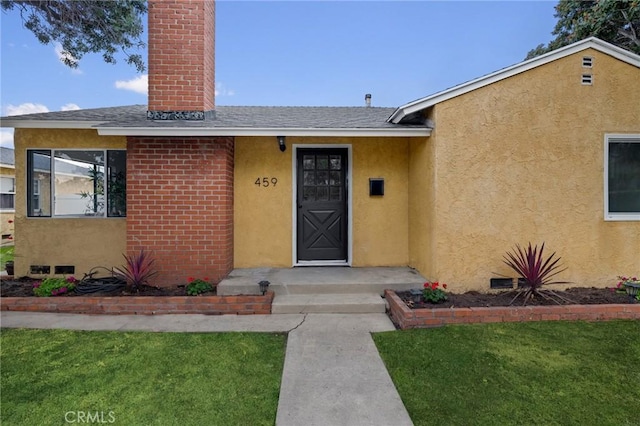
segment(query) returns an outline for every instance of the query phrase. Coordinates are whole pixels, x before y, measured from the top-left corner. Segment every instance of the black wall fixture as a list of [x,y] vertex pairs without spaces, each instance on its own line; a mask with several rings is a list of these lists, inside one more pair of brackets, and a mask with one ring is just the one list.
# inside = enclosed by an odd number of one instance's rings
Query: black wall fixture
[[370,178],[369,181],[369,190],[370,196],[383,196],[384,194],[384,178]]

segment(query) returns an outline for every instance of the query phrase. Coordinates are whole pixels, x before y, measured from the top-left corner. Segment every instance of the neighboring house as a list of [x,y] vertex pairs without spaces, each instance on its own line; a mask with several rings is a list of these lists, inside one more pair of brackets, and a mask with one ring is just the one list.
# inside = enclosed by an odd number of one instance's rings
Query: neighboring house
[[13,239],[14,228],[15,198],[16,188],[15,171],[14,150],[9,148],[0,147],[0,235],[2,243],[9,242]]
[[[546,242],[547,250],[556,251],[568,268],[560,278],[585,286],[610,286],[617,275],[640,272],[640,57],[593,37],[396,108],[352,107],[214,107],[213,2],[150,1],[149,8],[149,105],[44,113],[2,118],[2,126],[15,128],[17,193],[16,200],[16,274],[29,274],[33,265],[49,265],[52,273],[73,265],[77,275],[97,265],[109,267],[122,264],[121,254],[152,250],[159,268],[158,284],[184,283],[187,276],[222,279],[234,268],[318,265],[371,266],[412,266],[429,279],[448,282],[452,291],[486,290],[495,273],[511,274],[502,261],[503,254],[517,244]],[[56,158],[96,173],[93,204],[59,210],[60,194],[78,192],[65,189]],[[182,19],[181,7],[197,7],[199,24],[157,25],[163,18]],[[30,185],[46,172],[55,174],[54,184]]]

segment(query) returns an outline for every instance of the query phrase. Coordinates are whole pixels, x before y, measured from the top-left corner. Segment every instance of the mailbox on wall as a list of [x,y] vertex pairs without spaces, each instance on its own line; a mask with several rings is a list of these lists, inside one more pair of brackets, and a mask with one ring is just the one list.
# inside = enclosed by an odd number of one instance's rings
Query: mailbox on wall
[[384,178],[370,178],[369,181],[369,188],[370,196],[383,196],[384,194]]

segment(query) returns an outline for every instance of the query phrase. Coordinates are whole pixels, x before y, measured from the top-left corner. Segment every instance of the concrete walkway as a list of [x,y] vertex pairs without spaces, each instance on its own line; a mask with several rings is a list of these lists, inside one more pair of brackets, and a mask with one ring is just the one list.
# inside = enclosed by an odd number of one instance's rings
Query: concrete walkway
[[171,332],[225,332],[240,331],[289,333],[276,422],[278,426],[301,426],[320,425],[324,426],[387,425],[399,426],[412,424],[369,333],[395,330],[386,314],[285,314],[242,316],[172,315],[145,316],[123,315],[116,316],[14,312],[1,312],[0,326],[10,328],[28,328],[90,330],[105,330]]

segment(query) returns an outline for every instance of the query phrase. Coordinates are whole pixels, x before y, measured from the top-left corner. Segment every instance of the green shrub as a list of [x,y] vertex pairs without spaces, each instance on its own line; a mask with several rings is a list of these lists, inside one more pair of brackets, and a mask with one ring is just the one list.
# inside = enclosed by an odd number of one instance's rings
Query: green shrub
[[63,295],[71,291],[75,288],[76,279],[73,276],[65,278],[46,278],[41,282],[34,284],[33,290],[35,295],[39,297],[46,297]]
[[186,289],[187,294],[191,296],[196,296],[203,293],[213,290],[213,285],[208,282],[204,280],[200,279],[190,279]]

